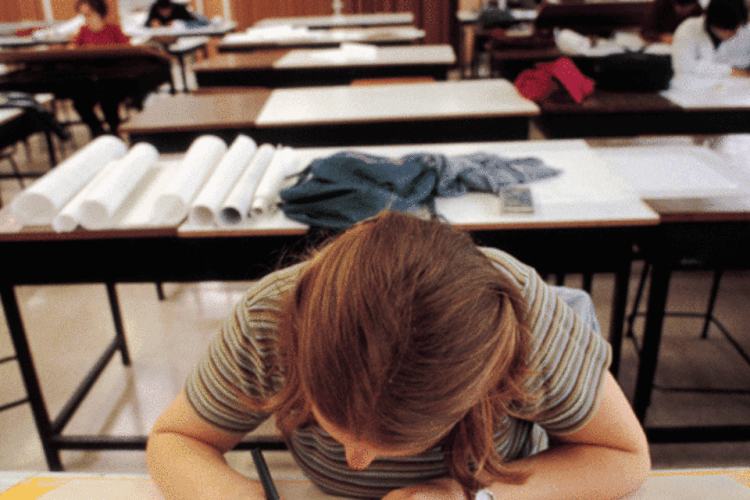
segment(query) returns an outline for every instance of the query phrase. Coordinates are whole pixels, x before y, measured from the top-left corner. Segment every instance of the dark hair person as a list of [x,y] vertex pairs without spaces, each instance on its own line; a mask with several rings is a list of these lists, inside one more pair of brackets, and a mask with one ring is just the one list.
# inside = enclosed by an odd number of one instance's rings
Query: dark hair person
[[607,369],[611,354],[592,312],[577,315],[534,270],[500,250],[477,247],[468,234],[437,221],[426,221],[404,213],[387,211],[349,228],[301,263],[273,273],[253,284],[177,397],[158,420],[148,441],[148,469],[166,498],[264,498],[262,487],[228,467],[221,456],[272,414],[297,462],[312,482],[328,493],[359,498],[464,500],[469,493],[483,498],[618,499],[644,482],[650,465],[646,438],[620,388]]
[[[116,134],[121,121],[119,115],[119,104],[124,98],[120,89],[114,86],[92,81],[82,83],[77,93],[73,97],[74,107],[84,123],[89,127],[92,138],[102,135],[105,131],[101,122],[94,111],[96,104],[100,105],[111,133]],[[84,17],[84,24],[71,43],[79,47],[108,45],[129,44],[129,39],[116,24],[107,23],[105,19],[108,12],[107,3],[103,0],[76,0],[76,11]]]
[[[750,76],[746,70],[750,62],[750,33],[747,28],[748,12],[744,0],[711,0],[703,16],[688,19],[681,24],[676,31],[672,45],[672,65],[675,73],[672,86],[692,91],[712,85],[719,79],[729,76]],[[708,82],[701,85],[701,81]]]
[[145,25],[148,27],[165,27],[178,20],[183,21],[193,21],[197,18],[189,11],[185,5],[176,3],[171,0],[156,0],[151,7]]

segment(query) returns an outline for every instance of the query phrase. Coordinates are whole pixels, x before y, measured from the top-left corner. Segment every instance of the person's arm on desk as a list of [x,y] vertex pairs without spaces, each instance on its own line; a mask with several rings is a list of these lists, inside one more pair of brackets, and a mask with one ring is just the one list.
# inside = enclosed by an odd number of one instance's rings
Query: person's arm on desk
[[260,482],[250,480],[233,469],[227,464],[223,456],[240,442],[245,435],[227,433],[210,426],[201,420],[188,405],[183,392],[174,400],[157,421],[148,439],[147,454],[147,464],[149,472],[166,500],[230,499],[257,500],[266,498]]
[[[529,475],[525,483],[517,485],[495,482],[488,488],[497,500],[571,500],[585,498],[589,500],[617,499],[638,488],[645,480],[650,469],[650,459],[646,437],[622,391],[612,375],[607,372],[599,405],[591,419],[579,430],[567,435],[550,436],[551,444],[547,451],[513,462]],[[446,478],[435,482],[392,491],[383,500],[467,500],[457,480]]]

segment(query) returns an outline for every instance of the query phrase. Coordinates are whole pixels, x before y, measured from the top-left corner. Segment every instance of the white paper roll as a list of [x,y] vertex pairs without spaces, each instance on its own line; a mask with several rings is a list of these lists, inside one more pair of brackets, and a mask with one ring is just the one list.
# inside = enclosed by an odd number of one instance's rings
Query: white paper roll
[[228,194],[251,161],[257,149],[257,144],[250,137],[243,135],[238,135],[221,161],[192,204],[189,219],[193,224],[202,226],[218,224],[218,214],[224,201]]
[[296,173],[296,152],[290,147],[278,148],[257,187],[251,207],[253,215],[262,216],[260,215],[271,214],[275,212],[280,199],[279,192],[284,181],[292,174]]
[[246,219],[257,187],[264,173],[269,165],[276,150],[271,144],[264,144],[260,146],[222,205],[218,217],[218,222],[220,226],[229,226],[238,224]]
[[106,165],[111,161],[122,157],[127,152],[127,147],[121,139],[110,135],[105,135],[96,139],[57,166],[14,199],[11,205],[11,209],[17,221],[24,225],[45,225],[50,224],[58,211]]
[[138,143],[122,159],[117,162],[117,166],[89,193],[81,205],[79,215],[80,224],[85,228],[90,230],[101,229],[111,226],[113,217],[147,172],[158,159],[159,154],[155,147],[146,143]]
[[80,223],[81,209],[83,203],[87,200],[91,193],[105,181],[108,176],[118,168],[118,165],[121,160],[113,160],[95,174],[94,178],[75,195],[54,217],[51,222],[53,230],[57,232],[67,232],[75,230]]
[[169,186],[162,194],[158,196],[154,204],[154,215],[152,221],[155,225],[177,225],[188,215],[190,205],[206,179],[216,167],[227,150],[226,143],[218,137],[209,135],[204,135],[195,140],[188,150],[178,170]]

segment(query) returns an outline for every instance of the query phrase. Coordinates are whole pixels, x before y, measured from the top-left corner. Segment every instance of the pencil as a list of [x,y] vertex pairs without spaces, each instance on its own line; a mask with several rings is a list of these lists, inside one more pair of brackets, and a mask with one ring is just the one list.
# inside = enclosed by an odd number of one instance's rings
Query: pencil
[[260,449],[254,447],[251,451],[253,460],[265,493],[267,500],[281,500],[274,484],[265,460]]

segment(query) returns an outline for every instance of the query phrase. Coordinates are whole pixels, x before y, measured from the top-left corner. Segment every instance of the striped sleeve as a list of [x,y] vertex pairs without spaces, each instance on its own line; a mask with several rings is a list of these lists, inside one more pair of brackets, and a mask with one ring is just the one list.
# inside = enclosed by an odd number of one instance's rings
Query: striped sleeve
[[274,395],[283,385],[283,370],[279,370],[278,333],[277,314],[282,298],[291,291],[296,283],[300,266],[293,267],[273,273],[253,284],[226,320],[201,361],[194,367],[185,384],[185,391],[188,403],[197,415],[209,424],[232,433],[249,433],[268,418],[269,414],[253,409],[250,400],[262,401]]
[[570,433],[579,429],[593,416],[598,404],[606,372],[611,361],[611,350],[608,343],[591,325],[591,318],[581,318],[543,281],[536,271],[499,250],[483,249],[520,289],[527,305],[527,320],[531,335],[531,346],[528,365],[533,375],[528,383],[529,390],[538,391],[539,397],[514,413],[518,418],[539,424],[548,431],[558,434]]

